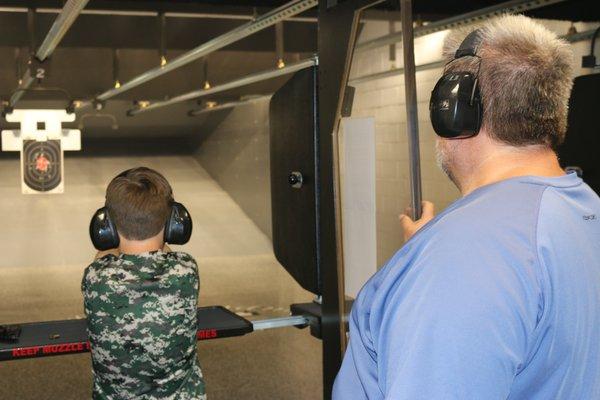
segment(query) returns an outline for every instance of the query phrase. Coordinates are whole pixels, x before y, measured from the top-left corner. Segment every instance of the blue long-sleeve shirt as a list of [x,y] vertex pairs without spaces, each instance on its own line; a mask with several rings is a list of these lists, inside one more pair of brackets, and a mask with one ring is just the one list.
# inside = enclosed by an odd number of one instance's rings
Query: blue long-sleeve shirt
[[349,346],[334,387],[334,399],[447,400],[585,400],[600,399],[600,198],[575,174],[555,178],[519,177],[482,187],[456,202],[418,232],[361,290],[351,312]]

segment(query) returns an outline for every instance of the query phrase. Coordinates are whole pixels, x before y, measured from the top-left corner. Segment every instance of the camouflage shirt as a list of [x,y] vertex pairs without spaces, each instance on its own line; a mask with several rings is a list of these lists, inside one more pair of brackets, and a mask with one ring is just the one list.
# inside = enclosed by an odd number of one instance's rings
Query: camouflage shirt
[[127,400],[131,399],[156,400],[160,399],[185,400],[206,399],[203,378],[196,356],[197,306],[199,283],[197,265],[191,256],[185,253],[158,251],[136,255],[108,255],[95,261],[86,268],[82,282],[84,305],[91,348],[94,380],[93,387],[93,399]]

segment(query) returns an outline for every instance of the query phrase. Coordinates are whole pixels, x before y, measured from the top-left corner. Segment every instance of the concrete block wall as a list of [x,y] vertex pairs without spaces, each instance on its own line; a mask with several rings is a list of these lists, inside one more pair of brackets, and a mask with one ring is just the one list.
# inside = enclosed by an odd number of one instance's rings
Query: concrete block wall
[[271,211],[269,145],[269,98],[260,100],[242,105],[232,109],[209,113],[196,118],[205,118],[201,123],[201,140],[195,151],[195,157],[217,183],[223,188],[262,231],[271,239]]
[[[404,84],[404,75],[398,75],[353,85],[356,89],[352,117],[374,117],[376,126],[377,261],[381,267],[402,245],[402,234],[398,221],[398,215],[403,212],[410,202],[408,147],[407,141]],[[438,213],[459,197],[458,191],[436,164],[435,155],[435,135],[429,119],[428,103],[431,91],[442,72],[442,67],[416,72],[423,198],[434,202]],[[390,61],[390,50],[389,46],[358,53],[354,57],[350,74],[350,85],[351,79],[403,67],[401,43],[396,48],[396,62]],[[415,62],[416,66],[440,60],[443,41],[448,32],[444,31],[415,39]],[[374,21],[366,21],[358,43],[388,34],[390,27],[388,22]],[[582,41],[572,44],[575,55],[575,70],[578,75],[592,72],[580,68],[581,56],[589,53],[590,41]],[[549,28],[561,35],[567,32],[571,22],[559,21],[541,21]],[[576,28],[581,32],[594,28],[595,24],[586,24],[576,23]],[[401,30],[400,25],[396,24],[395,30]]]

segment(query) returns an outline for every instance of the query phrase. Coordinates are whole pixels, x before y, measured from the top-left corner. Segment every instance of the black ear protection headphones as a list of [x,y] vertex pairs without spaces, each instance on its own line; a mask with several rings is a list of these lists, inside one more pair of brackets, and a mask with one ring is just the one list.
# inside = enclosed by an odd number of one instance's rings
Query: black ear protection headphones
[[[90,237],[93,244],[96,249],[102,251],[119,247],[119,238],[116,227],[111,219],[108,208],[106,206],[97,210],[92,217],[89,228]],[[193,224],[191,216],[183,204],[173,201],[170,215],[166,222],[164,232],[164,241],[167,243],[181,245],[187,243],[191,236]],[[119,176],[125,176],[129,170],[117,175]]]
[[[481,60],[476,53],[482,41],[481,31],[478,29],[467,35],[456,52],[453,60],[446,64],[443,75],[436,84],[432,92],[430,102],[430,117],[435,133],[440,136],[451,139],[472,137],[478,134],[481,126],[483,114],[483,107],[478,83]],[[456,60],[468,56],[479,58],[478,70],[476,74],[469,72],[447,72],[446,69],[448,65]]]

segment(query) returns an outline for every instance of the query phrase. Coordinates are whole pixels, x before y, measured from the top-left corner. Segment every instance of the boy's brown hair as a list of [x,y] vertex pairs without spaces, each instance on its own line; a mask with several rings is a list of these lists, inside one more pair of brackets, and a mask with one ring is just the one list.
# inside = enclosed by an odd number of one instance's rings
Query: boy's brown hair
[[173,201],[172,188],[164,176],[154,170],[144,167],[138,167],[125,171],[116,177],[109,183],[106,193],[106,206],[119,234],[130,240],[142,240],[150,238],[158,234],[165,226],[167,219],[170,215]]

